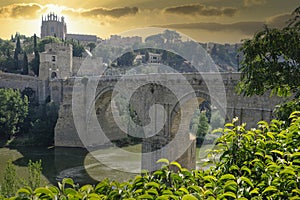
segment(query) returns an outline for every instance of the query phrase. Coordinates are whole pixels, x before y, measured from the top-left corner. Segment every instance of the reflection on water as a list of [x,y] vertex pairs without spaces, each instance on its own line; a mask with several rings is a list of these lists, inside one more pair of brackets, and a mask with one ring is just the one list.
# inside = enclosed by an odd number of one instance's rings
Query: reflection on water
[[[0,148],[0,182],[2,181],[6,163],[8,160],[12,160],[17,167],[17,175],[25,179],[28,175],[26,169],[29,160],[35,161],[42,160],[43,174],[43,182],[54,184],[66,177],[73,178],[78,184],[88,184],[86,183],[94,184],[106,178],[119,181],[125,181],[134,178],[137,174],[125,172],[123,171],[139,171],[141,163],[141,154],[136,154],[131,156],[123,157],[118,154],[115,147],[111,147],[106,149],[101,149],[90,153],[86,150],[81,148],[63,148],[57,147],[53,148],[33,147],[19,147],[14,149],[10,148]],[[122,150],[133,152],[141,152],[141,144],[125,147]],[[199,152],[199,147],[197,150],[197,164],[202,163],[201,160],[205,155]],[[208,146],[202,150],[204,152],[213,146]],[[113,167],[114,169],[107,167],[106,165]]]
[[119,181],[124,181],[133,178],[136,174],[129,173],[116,170],[110,168],[101,163],[100,155],[105,155],[105,157],[109,157],[111,161],[115,161],[115,165],[120,162],[128,162],[128,166],[135,166],[131,162],[139,163],[140,162],[138,158],[134,159],[130,158],[122,158],[118,157],[114,160],[114,152],[112,147],[108,149],[98,150],[96,155],[98,155],[97,160],[88,152],[84,149],[80,148],[57,148],[23,147],[21,148],[14,149],[6,148],[0,148],[0,180],[2,180],[5,169],[5,165],[8,160],[12,160],[17,167],[17,175],[26,179],[26,167],[29,161],[30,160],[35,161],[42,160],[43,176],[44,181],[48,183],[55,184],[63,178],[68,177],[73,178],[78,183],[82,184],[91,183],[95,183],[106,178]]

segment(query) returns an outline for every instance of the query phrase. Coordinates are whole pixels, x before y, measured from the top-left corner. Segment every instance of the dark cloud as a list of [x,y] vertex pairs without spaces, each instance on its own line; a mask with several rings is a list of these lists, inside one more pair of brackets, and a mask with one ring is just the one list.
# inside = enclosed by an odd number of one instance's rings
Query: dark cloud
[[287,26],[289,18],[290,20],[291,18],[291,14],[280,14],[282,15],[273,16],[269,18],[264,21],[250,21],[231,23],[227,24],[217,23],[206,23],[202,22],[198,23],[191,23],[175,24],[159,25],[158,27],[168,28],[175,29],[185,29],[204,30],[214,32],[220,32],[224,31],[233,32],[239,32],[245,35],[249,35],[250,36],[263,29],[266,25],[271,28],[282,28],[286,26]]
[[288,25],[288,20],[292,18],[292,15],[290,14],[283,14],[275,16],[274,16],[267,19],[266,22],[267,25],[272,28],[282,28]]
[[13,4],[2,7],[0,7],[0,17],[20,18],[34,18],[38,16],[38,11],[41,11],[42,7],[38,4],[32,3],[28,4]]
[[237,31],[242,33],[246,35],[252,35],[263,28],[264,24],[263,22],[239,22],[235,23],[228,24],[214,23],[194,23],[178,24],[174,24],[159,26],[161,27],[175,29],[192,29],[205,30],[214,32],[229,31]]
[[114,18],[119,18],[125,16],[132,15],[136,15],[139,11],[140,10],[136,7],[126,7],[109,9],[98,7],[96,8],[81,10],[75,10],[73,9],[65,10],[64,13],[76,15],[80,15],[86,17],[99,17],[106,16]]
[[217,8],[219,7],[206,6],[202,4],[191,4],[187,5],[183,5],[174,7],[165,8],[164,11],[167,13],[175,14],[188,15],[193,15],[212,16],[234,16],[237,12],[238,10],[235,8],[231,7],[227,7]]

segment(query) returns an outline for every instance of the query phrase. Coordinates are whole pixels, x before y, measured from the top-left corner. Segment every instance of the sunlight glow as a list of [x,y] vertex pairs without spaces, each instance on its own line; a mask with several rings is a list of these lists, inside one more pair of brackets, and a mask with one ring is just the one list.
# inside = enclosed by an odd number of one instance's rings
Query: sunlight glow
[[66,8],[65,6],[61,6],[53,4],[46,4],[44,9],[44,11],[45,9],[44,14],[49,14],[47,13],[53,12],[58,15],[61,15],[63,10],[67,9]]

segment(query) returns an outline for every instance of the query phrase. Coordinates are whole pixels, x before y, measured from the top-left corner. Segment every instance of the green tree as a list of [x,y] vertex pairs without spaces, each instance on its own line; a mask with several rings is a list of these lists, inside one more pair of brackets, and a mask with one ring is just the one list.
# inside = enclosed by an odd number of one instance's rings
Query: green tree
[[150,43],[148,42],[152,43],[151,42],[155,44],[162,44],[164,43],[164,39],[162,35],[163,34],[156,34],[158,35],[153,35],[146,37],[145,42]]
[[28,99],[26,96],[22,100],[21,94],[19,90],[7,89],[0,89],[0,135],[9,138],[13,135],[18,132],[21,124],[24,120],[28,113]]
[[252,95],[256,94],[261,95],[270,89],[274,95],[275,94],[282,96],[288,96],[292,92],[299,90],[300,84],[300,69],[299,65],[300,61],[300,16],[299,18],[300,10],[299,6],[293,13],[294,17],[287,26],[282,29],[271,29],[267,27],[262,31],[258,32],[253,39],[245,40],[241,48],[244,54],[241,68],[242,75],[241,80],[238,86],[239,92],[245,95]]
[[[16,173],[16,169],[14,165],[13,165],[11,160],[7,162],[6,167],[4,172],[4,176],[3,181],[1,184],[1,189],[0,187],[1,194],[2,194],[6,197],[10,197],[14,195],[17,190],[18,184],[17,185]],[[0,197],[1,199],[1,195]]]
[[169,43],[173,43],[181,39],[180,33],[179,35],[176,31],[169,30],[165,30],[162,35],[165,39],[166,37],[166,42]]
[[40,52],[44,52],[45,50],[45,45],[51,43],[61,43],[61,40],[58,38],[50,36],[46,37],[38,42],[37,45],[37,51]]
[[200,113],[197,131],[197,138],[199,138],[203,140],[208,131],[209,127],[209,125],[208,120],[206,115],[206,111],[201,111]]
[[19,64],[18,55],[19,55],[17,51],[15,49],[14,56],[14,69],[13,67],[12,72],[13,70],[17,70],[19,66]]
[[28,58],[26,52],[24,52],[23,65],[23,73],[24,75],[28,75]]
[[34,56],[35,54],[34,58],[30,63],[31,68],[35,75],[38,76],[39,76],[39,69],[40,61],[39,52],[37,51],[35,51]]
[[10,50],[11,52],[14,48],[13,44],[9,41],[5,40],[0,40],[0,50],[3,56],[5,56],[9,57],[10,53]]
[[85,52],[84,46],[79,43],[79,41],[69,40],[68,39],[67,43],[72,45],[73,47],[73,56],[76,57],[82,57],[84,52]]
[[34,52],[38,51],[37,50],[37,37],[35,33],[33,37],[35,38],[33,38],[34,42],[33,46],[34,44]]
[[237,88],[239,93],[250,96],[255,94],[260,95],[264,94],[266,91],[270,90],[271,94],[275,94],[282,97],[289,97],[294,92],[291,102],[288,98],[285,103],[278,105],[275,111],[275,115],[282,120],[288,121],[288,117],[292,111],[299,110],[300,108],[300,65],[299,67],[300,59],[300,6],[293,13],[293,17],[287,26],[281,29],[271,29],[267,27],[262,31],[258,32],[253,39],[245,40],[241,48],[244,54],[241,67],[242,76]]
[[16,54],[20,54],[22,51],[20,39],[19,35],[17,38],[17,39],[15,51],[18,53]]
[[118,66],[132,66],[133,64],[133,63],[135,56],[134,52],[130,51],[131,52],[128,52],[122,55],[121,57],[117,58],[117,62]]

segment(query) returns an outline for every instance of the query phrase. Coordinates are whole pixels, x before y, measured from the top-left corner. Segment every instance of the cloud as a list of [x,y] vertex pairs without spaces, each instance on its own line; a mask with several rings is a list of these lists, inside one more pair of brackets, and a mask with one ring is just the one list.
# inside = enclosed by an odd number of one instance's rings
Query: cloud
[[[44,12],[50,9],[51,11],[51,5],[53,4],[42,5],[35,3],[23,3],[21,4],[11,4],[6,6],[0,7],[0,17],[3,18],[34,18],[38,17]],[[134,15],[138,13],[139,9],[136,7],[124,7],[108,9],[106,8],[97,7],[89,9],[76,9],[65,7],[61,7],[61,12],[64,14],[79,15],[85,17],[100,17],[107,16],[113,18],[118,18],[129,15]]]
[[173,7],[169,7],[164,9],[164,12],[174,14],[189,15],[196,16],[194,15],[211,16],[230,16],[228,17],[234,16],[237,12],[238,11],[237,8],[229,7],[224,7],[220,8],[216,7],[208,6],[201,4],[187,4],[189,5],[184,5]]
[[271,28],[282,28],[286,26],[289,19],[291,19],[291,15],[289,14],[280,14],[282,15],[278,15],[267,18],[265,21],[248,21],[232,23],[225,24],[221,23],[206,23],[202,22],[196,23],[189,23],[175,24],[159,25],[158,27],[168,28],[175,29],[180,29],[199,30],[203,30],[213,32],[220,32],[224,31],[233,32],[238,32],[248,36],[252,36],[253,35],[257,32],[264,29],[265,25],[266,25]]
[[20,4],[11,4],[6,6],[0,7],[0,17],[8,18],[6,17],[13,18],[33,18],[37,17],[39,12],[42,10],[42,6],[38,4],[34,3],[31,3],[27,4],[24,3]]
[[266,20],[266,23],[269,27],[274,28],[282,28],[288,25],[288,20],[292,18],[292,15],[287,13],[288,14],[283,14],[270,17]]
[[256,32],[262,29],[264,24],[263,22],[258,22],[252,21],[254,22],[240,22],[228,24],[214,23],[196,23],[176,24],[172,24],[159,26],[164,28],[179,29],[191,29],[204,30],[213,32],[230,31],[237,31],[242,33],[246,35],[251,35]]
[[125,16],[132,15],[136,15],[139,11],[140,10],[136,7],[126,7],[114,8],[110,9],[99,7],[95,7],[97,8],[85,9],[76,10],[74,9],[67,9],[63,11],[63,13],[75,15],[80,15],[86,17],[101,17],[106,16],[114,18],[119,18]]
[[266,0],[244,0],[244,6],[247,7],[258,5],[262,5],[266,3]]

